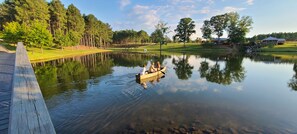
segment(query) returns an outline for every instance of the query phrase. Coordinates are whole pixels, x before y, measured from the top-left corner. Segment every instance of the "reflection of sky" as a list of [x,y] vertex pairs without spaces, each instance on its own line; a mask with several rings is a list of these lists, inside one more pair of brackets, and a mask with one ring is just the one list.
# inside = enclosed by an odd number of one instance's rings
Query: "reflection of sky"
[[[248,59],[244,59],[242,65],[245,69],[245,78],[241,83],[233,82],[229,85],[221,85],[216,83],[208,82],[205,78],[201,78],[198,70],[201,62],[206,60],[210,65],[214,65],[215,61],[194,56],[190,56],[189,63],[193,67],[191,77],[187,80],[179,80],[176,74],[172,62],[172,58],[165,59],[164,64],[168,69],[164,78],[159,82],[147,83],[148,88],[144,90],[141,85],[135,82],[135,74],[139,72],[140,67],[129,67],[117,66],[113,67],[113,73],[95,79],[100,82],[95,84],[90,82],[88,85],[88,89],[83,92],[76,92],[72,94],[66,93],[74,90],[70,90],[65,93],[57,95],[46,101],[54,123],[58,125],[58,130],[62,130],[67,129],[75,131],[75,127],[81,128],[88,127],[89,122],[93,122],[98,128],[102,128],[102,126],[115,125],[131,121],[128,115],[133,113],[134,114],[131,118],[142,117],[143,108],[157,107],[161,108],[166,106],[174,118],[176,108],[185,109],[191,109],[191,111],[184,111],[180,116],[186,114],[190,117],[197,116],[209,119],[213,118],[221,122],[228,121],[235,117],[234,122],[241,123],[245,121],[249,124],[282,129],[284,127],[297,130],[297,118],[295,115],[297,112],[297,93],[287,87],[287,83],[294,73],[292,69],[293,64],[266,64],[262,62],[254,62]],[[169,114],[152,110],[150,114],[144,117],[158,118],[163,114]],[[211,117],[214,115],[228,115],[227,120],[217,117]],[[225,68],[225,62],[220,61],[220,69]],[[206,111],[206,114],[199,113],[199,111]],[[176,58],[183,56],[172,56]],[[81,125],[75,125],[76,123]]]
[[[210,66],[214,65],[215,61],[203,58],[200,58],[196,56],[191,55],[189,58],[188,63],[192,66],[194,66],[192,75],[192,77],[187,80],[179,80],[175,73],[175,70],[173,69],[174,65],[172,63],[172,59],[167,59],[165,62],[168,69],[165,77],[170,79],[163,80],[166,82],[161,82],[165,84],[160,85],[160,89],[157,90],[158,94],[163,94],[167,92],[173,92],[171,93],[186,91],[191,92],[210,91],[217,93],[221,93],[222,86],[218,84],[207,82],[208,81],[204,78],[200,78],[200,75],[198,70],[200,66],[200,63],[204,61],[208,62]],[[243,87],[241,83],[235,83],[233,82],[232,84],[228,86],[230,90],[242,91]],[[219,61],[218,64],[220,65],[220,69],[223,69],[225,66],[224,62]],[[172,57],[178,59],[178,57],[182,58],[182,56],[176,56]]]

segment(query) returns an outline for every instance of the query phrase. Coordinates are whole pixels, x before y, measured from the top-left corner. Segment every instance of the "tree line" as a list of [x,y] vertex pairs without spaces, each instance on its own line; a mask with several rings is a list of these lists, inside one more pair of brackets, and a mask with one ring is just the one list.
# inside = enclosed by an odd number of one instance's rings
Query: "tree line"
[[60,0],[53,0],[48,3],[44,0],[5,0],[0,6],[0,30],[3,31],[3,38],[8,41],[13,43],[21,41],[30,46],[43,48],[41,47],[46,46],[55,46],[61,48],[68,46],[75,46],[80,44],[92,47],[102,47],[107,45],[111,43],[113,34],[111,27],[108,23],[105,23],[97,19],[94,15],[90,14],[89,15],[81,14],[79,9],[72,4],[65,8]]
[[142,30],[138,31],[138,32],[134,30],[122,30],[118,31],[114,31],[113,36],[113,43],[116,44],[130,44],[128,43],[139,44],[146,43],[150,42],[150,37],[146,31]]
[[[3,31],[3,38],[7,41],[14,43],[21,41],[30,46],[43,48],[45,46],[53,46],[59,48],[70,46],[83,45],[91,47],[105,47],[111,44],[132,44],[155,43],[164,44],[172,41],[167,35],[170,32],[166,22],[160,22],[155,26],[155,30],[150,35],[144,30],[137,31],[133,30],[121,30],[113,32],[110,25],[101,21],[91,14],[86,15],[81,13],[79,9],[72,4],[66,8],[60,0],[54,0],[47,2],[44,0],[5,0],[0,6],[0,30]],[[234,12],[224,14],[211,17],[210,20],[205,20],[201,30],[205,39],[212,39],[213,34],[220,38],[226,32],[228,33],[229,41],[233,43],[242,43],[246,41],[245,37],[252,27],[251,26],[253,22],[250,16],[246,16],[240,17],[238,13]],[[173,38],[174,41],[183,42],[184,44],[190,40],[190,36],[195,33],[195,22],[190,18],[182,18],[174,31],[176,33]]]
[[297,41],[297,32],[281,32],[279,33],[263,34],[256,35],[251,38],[252,41],[256,41],[265,39],[266,38],[272,36],[270,37],[282,38],[287,40],[288,41]]

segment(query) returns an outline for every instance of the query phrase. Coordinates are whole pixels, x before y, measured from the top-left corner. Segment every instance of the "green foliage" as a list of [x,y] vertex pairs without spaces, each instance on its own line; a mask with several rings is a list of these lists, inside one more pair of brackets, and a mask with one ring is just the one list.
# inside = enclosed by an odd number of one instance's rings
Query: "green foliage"
[[[15,21],[21,25],[24,35],[25,43],[31,43],[27,45],[42,47],[41,46],[45,46],[44,42],[51,43],[46,46],[50,46],[52,42],[62,49],[65,46],[72,46],[80,44],[99,47],[100,46],[110,44],[112,40],[113,33],[110,25],[99,20],[93,15],[89,15],[84,19],[79,10],[72,4],[68,6],[67,11],[66,9],[60,0],[53,0],[48,3],[43,0],[5,0],[0,6],[0,31],[4,30],[4,24]],[[16,42],[20,39],[16,39],[16,32],[12,33],[14,31],[9,31],[10,33],[6,34],[14,34],[14,36],[9,37],[9,40]],[[35,33],[29,33],[32,32],[43,33],[38,37],[33,37],[33,35],[38,35]],[[49,33],[40,29],[44,29],[45,28],[51,32],[51,36],[47,35]],[[34,26],[37,20],[40,25]],[[145,34],[141,33],[139,34],[142,36]],[[52,41],[49,41],[51,38],[52,35]],[[85,22],[85,20],[87,24],[85,27]]]
[[227,15],[225,14],[221,14],[223,15],[218,15],[211,17],[210,22],[210,24],[212,28],[213,33],[217,35],[218,39],[219,38],[224,35],[223,34],[223,33],[226,27],[227,27],[228,19]]
[[15,2],[11,0],[6,0],[1,4],[0,5],[0,12],[1,10],[0,15],[0,31],[3,30],[4,23],[5,25],[7,22],[11,22],[16,20],[15,17],[16,12],[15,8],[15,4],[14,4]]
[[202,35],[203,33],[202,37],[206,39],[211,39],[212,29],[211,28],[211,24],[209,20],[205,20],[203,25],[201,29]]
[[165,36],[169,31],[168,32],[169,28],[167,25],[168,24],[161,21],[155,26],[156,29],[155,30],[151,35],[151,40],[155,43],[160,43],[160,45],[164,44],[165,42]]
[[22,26],[17,22],[10,22],[5,25],[4,26],[4,32],[3,37],[5,41],[13,43],[17,44],[16,43],[23,40],[24,36],[24,30]]
[[148,42],[150,37],[149,36],[147,32],[143,30],[139,30],[141,31],[137,32],[137,36],[139,37],[141,43],[145,43]]
[[22,24],[23,23],[29,26],[33,24],[32,22],[36,20],[41,21],[39,22],[47,24],[49,19],[49,15],[48,4],[43,0],[16,0],[14,1],[16,13],[15,16],[16,20]]
[[50,30],[53,37],[53,42],[58,45],[58,46],[62,48],[63,46],[67,46],[66,40],[67,36],[65,36],[66,26],[66,21],[67,23],[66,16],[66,10],[64,6],[61,2],[60,0],[54,0],[49,3],[50,25]]
[[52,36],[48,30],[47,29],[47,25],[46,25],[42,22],[36,20],[36,21],[33,22],[31,27],[29,28],[31,29],[26,30],[25,43],[31,46],[42,48],[45,46],[51,46],[52,44]]
[[207,81],[225,85],[229,85],[233,82],[241,82],[245,77],[245,70],[242,66],[243,57],[241,56],[231,56],[229,57],[225,57],[225,67],[222,69],[220,69],[220,63],[219,65],[217,61],[215,65],[210,66],[208,62],[207,61],[203,61],[200,63],[201,65],[199,69],[200,74],[201,78],[206,78]]
[[292,90],[297,91],[297,63],[294,63],[293,69],[295,73],[288,83],[288,88],[289,86]]
[[132,30],[121,30],[119,31],[115,31],[113,35],[113,42],[118,44],[122,44],[137,43],[144,43],[149,41],[149,37],[147,33],[143,30],[137,31],[139,32]]
[[222,36],[223,36],[224,31],[227,31],[230,43],[245,43],[245,37],[252,27],[252,22],[253,24],[252,18],[248,16],[244,16],[240,18],[239,14],[235,12],[230,12],[232,13],[228,13],[211,17],[211,19],[209,20],[205,20],[202,28],[201,29],[203,36],[203,38],[207,39],[211,39],[211,35],[214,34],[219,38]]
[[73,46],[79,44],[80,40],[81,39],[85,29],[85,23],[83,17],[81,15],[80,11],[72,4],[70,5],[69,5],[66,13],[67,15],[67,25],[69,36],[70,39]]
[[190,37],[193,33],[196,33],[195,29],[194,31],[195,26],[194,21],[193,22],[191,18],[182,18],[177,26],[176,30],[175,28],[176,35],[174,36],[178,38],[180,42],[184,42],[184,46],[185,44],[185,43],[189,41]]
[[151,38],[152,42],[157,43],[159,43],[163,41],[164,39],[162,32],[160,29],[156,29],[153,33],[152,31]]
[[262,40],[266,38],[272,36],[270,37],[282,38],[286,39],[288,41],[296,41],[297,39],[297,32],[281,32],[279,33],[263,34],[256,35],[251,38],[252,41]]
[[85,23],[85,31],[83,39],[83,44],[87,46],[93,46],[98,47],[109,43],[113,40],[111,39],[113,35],[113,34],[109,24],[106,24],[97,19],[94,15],[90,14],[89,15],[85,15],[83,16]]
[[250,16],[244,16],[239,19],[240,18],[238,13],[232,12],[227,14],[229,22],[227,29],[228,33],[229,41],[233,43],[244,43],[245,41],[245,37],[248,32],[249,32],[252,27],[253,26],[251,26],[253,22]]
[[178,59],[177,61],[174,57],[172,61],[172,62],[175,66],[175,70],[176,74],[178,77],[178,79],[185,80],[189,79],[190,78],[192,74],[192,69],[195,68],[188,63],[189,57],[187,54],[186,57],[183,53],[183,57]]

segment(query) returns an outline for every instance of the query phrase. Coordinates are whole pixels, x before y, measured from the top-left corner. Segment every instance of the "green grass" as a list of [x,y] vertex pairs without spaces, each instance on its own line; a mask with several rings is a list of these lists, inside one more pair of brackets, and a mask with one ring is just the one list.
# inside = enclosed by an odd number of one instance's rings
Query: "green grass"
[[109,50],[99,49],[95,49],[81,50],[73,48],[74,49],[64,49],[64,50],[52,48],[44,48],[43,50],[43,54],[40,48],[27,48],[29,58],[32,63],[37,62],[44,61],[48,61],[50,60],[62,58],[75,56],[84,55],[95,53],[104,52],[111,51]]
[[7,43],[0,43],[2,45],[8,50],[11,51],[15,51],[16,49],[16,45]]
[[[226,52],[230,51],[228,48],[220,46],[204,47],[200,44],[196,43],[186,43],[186,44],[185,48],[184,45],[181,43],[169,43],[166,45],[162,45],[162,51],[165,52],[182,53],[190,53],[195,54],[193,53],[210,52]],[[144,51],[146,48],[147,52],[155,52],[160,51],[160,45],[158,44],[154,45],[151,45],[143,46],[135,48],[114,48],[111,50],[120,51],[118,50],[123,51],[141,52],[145,52]]]
[[[95,48],[81,50],[74,47],[72,48],[66,48],[62,50],[60,49],[53,48],[47,47],[43,48],[43,53],[40,48],[36,48],[26,47],[29,58],[32,63],[36,62],[45,61],[62,58],[76,56],[85,55],[94,53],[107,52],[112,50],[99,49]],[[16,46],[13,44],[5,43],[1,43],[5,48],[11,51],[15,51],[16,50]]]
[[260,49],[262,50],[260,51],[265,52],[297,52],[297,42],[286,42],[285,44],[281,45],[276,45],[271,48],[267,47],[269,46]]

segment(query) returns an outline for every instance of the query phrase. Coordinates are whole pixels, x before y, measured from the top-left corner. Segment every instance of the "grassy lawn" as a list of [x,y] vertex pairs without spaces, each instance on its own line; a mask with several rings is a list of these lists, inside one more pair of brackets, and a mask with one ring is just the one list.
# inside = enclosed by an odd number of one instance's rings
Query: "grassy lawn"
[[[33,48],[27,47],[27,50],[29,58],[31,62],[31,63],[43,61],[47,61],[60,58],[70,57],[74,56],[85,55],[94,53],[105,52],[112,51],[110,50],[101,49],[95,48],[83,48],[69,47],[62,50],[61,49],[51,48],[47,47],[43,49],[43,54],[40,48]],[[11,51],[15,51],[16,47],[15,45],[10,44],[6,43],[2,43],[2,45]]]
[[283,45],[276,45],[271,48],[267,47],[261,48],[261,51],[264,52],[297,52],[297,41],[295,42],[287,42]]
[[97,49],[99,48],[85,49],[76,49],[75,46],[72,50],[72,48],[65,48],[64,50],[51,48],[44,48],[42,53],[40,48],[27,48],[29,58],[32,63],[36,62],[45,61],[61,58],[76,56],[82,55],[93,54],[91,53],[107,52],[111,50]]
[[8,50],[11,51],[15,51],[16,50],[16,46],[12,44],[6,43],[0,43],[2,45]]
[[[166,45],[162,45],[162,51],[165,52],[170,52],[187,53],[193,53],[210,52],[227,52],[229,51],[227,48],[223,47],[211,46],[213,47],[202,47],[201,44],[193,43],[186,43],[186,47],[184,47],[182,43],[169,43]],[[151,45],[143,46],[135,48],[114,48],[111,50],[123,50],[137,52],[144,52],[144,50],[147,50],[147,52],[156,52],[160,50],[160,45],[158,44],[154,45]]]

